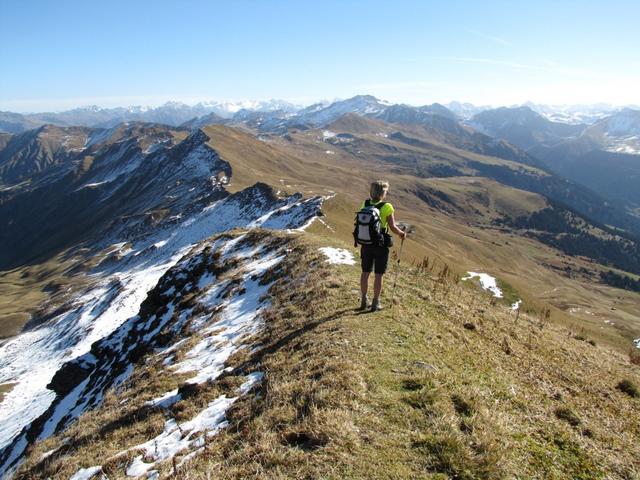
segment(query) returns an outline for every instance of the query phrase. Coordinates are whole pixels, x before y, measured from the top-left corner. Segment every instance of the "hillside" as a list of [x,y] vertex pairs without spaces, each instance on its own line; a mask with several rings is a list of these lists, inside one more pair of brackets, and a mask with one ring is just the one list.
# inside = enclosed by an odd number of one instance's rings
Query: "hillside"
[[[398,218],[412,233],[404,251],[405,266],[428,263],[429,275],[406,273],[400,284],[409,331],[422,332],[421,321],[443,338],[448,338],[438,325],[463,319],[469,334],[486,329],[489,317],[499,319],[495,335],[504,336],[510,304],[523,301],[519,329],[536,323],[541,311],[550,351],[541,350],[542,377],[566,370],[592,374],[587,360],[565,367],[563,335],[570,330],[595,352],[594,365],[616,365],[610,376],[638,384],[628,352],[640,336],[638,293],[606,285],[625,286],[636,267],[632,235],[593,219],[607,214],[607,204],[592,193],[533,165],[460,147],[470,138],[419,125],[404,125],[348,114],[321,128],[288,129],[283,135],[215,124],[188,132],[159,125],[133,123],[85,132],[76,156],[1,189],[0,218],[8,227],[2,231],[2,336],[10,337],[0,343],[0,417],[0,462],[3,471],[18,466],[26,454],[25,477],[40,478],[44,469],[63,478],[79,469],[78,458],[113,474],[173,469],[183,460],[182,455],[205,446],[218,430],[227,439],[225,419],[249,419],[263,408],[247,402],[265,379],[282,368],[283,388],[296,388],[295,405],[307,396],[311,401],[295,418],[306,422],[331,385],[306,395],[297,385],[300,362],[262,367],[269,355],[313,358],[303,343],[293,353],[281,347],[294,339],[288,335],[316,335],[304,326],[331,317],[327,325],[349,324],[339,338],[361,347],[349,353],[346,379],[368,378],[355,367],[373,363],[386,334],[357,331],[358,319],[349,309],[357,294],[341,286],[354,285],[358,268],[334,270],[317,251],[321,247],[350,245],[354,210],[366,195],[370,180],[388,178]],[[336,440],[334,451],[307,430],[273,427],[296,449],[327,452],[340,458],[319,457],[318,472],[332,464],[359,479],[369,466],[360,464],[370,439],[386,446],[378,431],[404,431],[404,400],[386,405],[393,414],[385,428],[358,425],[359,442]],[[327,382],[336,381],[337,419],[356,426],[355,414],[378,409],[371,394],[362,404],[351,403],[362,394],[341,382],[342,368],[333,365]],[[459,279],[468,271],[491,275],[505,294],[505,303],[483,307],[488,316],[480,322],[475,306],[483,294]],[[410,351],[428,359],[434,351],[447,361],[437,369],[465,379],[455,357],[475,364],[456,349],[461,345],[448,342],[424,349],[413,343]],[[622,472],[605,446],[572,440],[571,453],[580,447],[579,462],[605,462],[603,468],[623,478]],[[44,460],[29,453],[39,442],[58,442],[72,434],[77,439]],[[607,243],[613,249],[572,251],[584,239],[577,232]],[[519,464],[533,454],[514,437],[512,462]],[[425,450],[402,447],[396,454],[416,466]],[[485,468],[474,460],[479,454],[463,449],[452,456],[468,459],[475,476]],[[427,472],[463,476],[459,466],[436,467],[432,457]],[[392,458],[378,459],[399,475],[414,476],[418,470],[405,470]],[[394,388],[391,378],[380,374],[381,402]],[[236,433],[259,435],[259,431],[240,420]],[[568,459],[548,467],[553,475],[569,470]],[[30,151],[18,150],[16,166],[29,165]],[[521,364],[513,364],[513,384],[524,382]],[[605,402],[603,413],[610,424],[610,411],[627,407]],[[500,374],[478,371],[478,386]],[[580,421],[601,430],[593,412]],[[494,362],[484,366],[503,373],[499,351]],[[434,288],[455,292],[437,301]],[[252,414],[233,417],[236,408],[250,408]],[[537,431],[550,431],[551,423],[536,423]],[[404,358],[402,351],[390,349],[389,358]],[[628,437],[609,441],[623,449]],[[568,374],[557,381],[569,392]],[[514,353],[525,334],[516,332]],[[586,396],[571,408],[586,408]],[[489,343],[481,355],[493,359]],[[588,208],[590,215],[581,214],[575,205]],[[538,220],[552,218],[541,231]],[[352,333],[368,340],[366,349]],[[225,459],[234,453],[221,446]]]
[[[590,260],[560,252],[544,238],[542,243],[527,232],[501,226],[549,207],[551,200],[540,195],[547,173],[533,167],[493,157],[483,156],[446,145],[429,136],[410,133],[420,142],[412,144],[397,140],[398,127],[356,116],[346,116],[328,129],[289,133],[286,137],[272,136],[259,142],[249,134],[220,126],[206,127],[209,143],[229,163],[234,173],[227,188],[242,188],[260,179],[275,185],[283,192],[299,191],[324,195],[337,193],[336,197],[326,203],[327,217],[324,221],[345,241],[349,241],[354,207],[365,197],[368,182],[376,178],[387,178],[391,182],[393,202],[401,213],[398,218],[415,228],[415,242],[409,250],[411,256],[437,255],[461,272],[482,267],[490,270],[528,296],[529,301],[555,306],[558,318],[570,324],[579,322],[609,340],[624,338],[621,344],[624,350],[639,333],[637,321],[640,309],[636,294],[599,286],[602,268]],[[517,178],[520,186],[528,176],[533,192],[511,186],[504,178]],[[586,220],[585,232],[598,230],[591,220]],[[364,180],[354,185],[352,180],[355,173]],[[504,172],[511,176],[501,174],[486,178],[494,172]],[[570,216],[574,210],[560,206]],[[578,192],[572,192],[575,201]]]
[[542,144],[546,145],[553,144],[565,139],[577,136],[584,130],[585,126],[580,124],[575,125],[550,121],[527,106],[510,108],[504,107],[491,110],[486,110],[477,114],[470,120],[470,124],[483,132],[495,137],[504,139],[527,150],[534,146]]
[[[452,263],[460,271],[490,268],[533,300],[557,306],[559,316],[569,322],[580,321],[599,331],[608,319],[603,336],[627,342],[639,336],[635,318],[640,312],[636,298],[620,290],[600,288],[602,268],[591,261],[558,253],[557,249],[544,247],[529,234],[504,225],[548,207],[551,198],[558,206],[569,200],[575,207],[588,211],[585,222],[604,226],[610,210],[601,199],[534,166],[471,152],[448,144],[444,139],[419,127],[401,126],[348,114],[324,129],[299,131],[293,130],[285,135],[262,135],[217,125],[203,128],[203,137],[162,127],[132,124],[126,129],[101,131],[93,137],[103,140],[90,146],[91,162],[72,163],[69,173],[52,186],[47,177],[31,184],[5,190],[0,205],[0,217],[10,225],[0,236],[6,263],[11,256],[15,265],[30,258],[33,266],[5,273],[0,277],[6,296],[0,307],[8,316],[3,329],[14,332],[30,314],[39,317],[36,301],[25,306],[16,298],[45,298],[74,282],[62,272],[71,268],[63,249],[84,238],[92,255],[91,238],[103,235],[111,228],[143,232],[147,228],[173,228],[185,208],[192,213],[220,193],[198,171],[176,169],[184,154],[205,144],[212,151],[200,158],[226,165],[224,192],[240,192],[258,182],[267,182],[280,194],[338,195],[326,205],[332,214],[331,225],[343,239],[348,240],[354,207],[366,194],[366,183],[378,177],[388,178],[403,221],[411,224],[418,234],[411,255],[436,255]],[[632,271],[624,258],[609,265]],[[43,254],[54,255],[56,261],[41,263]],[[155,172],[162,172],[152,184],[146,180]],[[606,257],[594,254],[595,260],[609,262]],[[34,259],[32,252],[40,252],[40,260]],[[354,174],[363,181],[353,182]]]
[[[627,211],[636,217],[640,198],[636,187],[640,174],[638,158],[639,153],[640,111],[629,108],[609,112],[583,126],[578,122],[570,124],[551,121],[526,106],[515,108],[499,108],[478,113],[468,122],[473,127],[496,138],[506,139],[511,143],[526,150],[528,154],[541,160],[544,168],[587,187],[606,199],[620,211]],[[547,109],[542,108],[541,114]]]
[[[143,303],[144,315],[175,309],[171,322],[159,327],[159,347],[141,350],[126,383],[106,393],[103,406],[82,416],[70,429],[36,446],[18,473],[17,478],[70,478],[146,476],[157,478],[312,478],[522,478],[563,479],[632,478],[640,466],[639,398],[632,397],[631,386],[640,384],[639,368],[630,358],[593,341],[580,330],[561,328],[536,310],[516,315],[509,307],[451,273],[445,264],[428,259],[419,265],[402,264],[394,305],[389,287],[384,298],[387,309],[375,314],[356,313],[358,266],[331,264],[319,248],[339,244],[325,235],[289,234],[255,231],[210,239],[171,269]],[[254,302],[269,299],[254,318]],[[218,342],[229,345],[217,354],[209,349]],[[212,273],[221,287],[197,279],[210,278]],[[276,268],[271,260],[288,251]],[[161,294],[168,289],[183,295]]]
[[532,154],[543,160],[554,172],[583,184],[604,197],[638,215],[640,206],[640,192],[637,186],[640,179],[640,156],[636,154],[608,151],[588,137],[584,136],[579,139],[558,144],[553,147],[538,146],[531,150]]

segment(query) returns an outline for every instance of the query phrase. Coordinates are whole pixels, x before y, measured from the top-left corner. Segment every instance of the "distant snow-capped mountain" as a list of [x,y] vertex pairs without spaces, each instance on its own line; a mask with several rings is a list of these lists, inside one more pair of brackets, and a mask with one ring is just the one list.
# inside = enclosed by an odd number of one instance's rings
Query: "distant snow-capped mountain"
[[[526,102],[520,105],[507,106],[507,108],[527,107],[552,122],[576,125],[580,124],[587,125],[593,124],[620,109],[611,105],[602,103],[587,105],[558,105],[538,104],[531,102]],[[487,106],[477,106],[470,103],[465,103],[453,101],[446,104],[445,106],[463,120],[469,120],[474,116],[482,112],[495,109],[497,107]]]
[[[249,117],[258,128],[265,126],[281,128],[282,124],[317,126],[330,123],[346,113],[353,113],[374,118],[382,116],[387,109],[394,105],[414,110],[418,117],[423,113],[469,122],[476,115],[495,108],[453,101],[445,105],[436,103],[424,106],[397,104],[378,99],[370,95],[358,95],[351,98],[332,102],[322,101],[305,107],[282,100],[245,100],[203,101],[193,105],[172,101],[157,107],[139,105],[111,108],[103,108],[95,105],[76,108],[68,111],[21,114],[10,112],[0,112],[0,132],[16,134],[47,124],[62,126],[79,126],[108,128],[123,122],[135,121],[161,123],[172,126],[197,126],[225,121],[244,122]],[[528,102],[520,106],[527,107],[551,122],[572,125],[591,125],[619,110],[607,104],[581,105],[545,105]],[[264,116],[267,121],[255,118]],[[253,115],[257,111],[261,115]]]
[[576,125],[580,124],[591,125],[614,112],[616,108],[608,104],[578,105],[551,105],[537,104],[529,102],[522,105],[526,106],[553,122]]
[[603,150],[616,153],[620,153],[636,155],[640,155],[640,110],[628,109],[624,109],[602,119],[586,129],[583,135],[588,137],[600,145]]
[[495,109],[487,110],[473,116],[469,123],[475,129],[490,136],[506,140],[526,150],[541,144],[553,144],[580,134],[586,125],[575,125],[563,123],[553,122],[533,110],[528,105],[518,107],[502,107]]
[[124,107],[106,108],[95,106],[85,106],[62,112],[49,112],[29,114],[20,114],[9,112],[0,112],[0,132],[19,133],[48,124],[60,126],[79,126],[108,128],[123,122],[135,121],[160,123],[172,126],[177,126],[194,119],[212,114],[222,118],[230,118],[236,113],[242,110],[257,111],[281,111],[287,113],[293,113],[302,108],[289,102],[274,99],[266,101],[213,101],[203,102],[193,105],[172,101],[157,107],[136,105]]
[[216,101],[202,102],[196,105],[209,110],[214,113],[223,118],[230,118],[235,114],[241,110],[268,112],[275,111],[282,111],[288,113],[296,112],[303,107],[283,100],[272,99],[265,101],[252,100],[234,101]]
[[315,104],[299,111],[295,117],[295,122],[317,126],[325,125],[348,113],[353,113],[365,116],[369,116],[381,113],[391,104],[385,101],[382,101],[371,95],[358,95],[348,99],[334,102],[327,106],[320,104]]
[[471,118],[475,115],[483,111],[490,109],[494,107],[488,106],[476,106],[470,103],[466,102],[463,103],[455,101],[453,101],[446,104],[445,106],[463,120],[467,120]]

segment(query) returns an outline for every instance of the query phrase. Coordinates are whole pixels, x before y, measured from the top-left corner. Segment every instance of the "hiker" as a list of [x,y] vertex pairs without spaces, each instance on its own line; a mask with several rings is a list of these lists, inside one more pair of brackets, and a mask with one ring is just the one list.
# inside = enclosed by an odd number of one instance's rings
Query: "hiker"
[[[406,235],[404,231],[397,227],[394,216],[394,209],[391,203],[384,201],[390,185],[385,181],[379,180],[372,183],[370,189],[370,198],[363,203],[360,210],[357,214],[355,222],[354,237],[355,245],[361,245],[361,265],[362,269],[360,285],[361,289],[361,301],[359,310],[365,310],[370,307],[373,312],[381,309],[380,298],[384,274],[387,268],[389,256],[389,249],[392,245],[392,239],[389,230],[404,239]],[[373,269],[375,273],[373,301],[369,306],[367,297],[369,276]]]

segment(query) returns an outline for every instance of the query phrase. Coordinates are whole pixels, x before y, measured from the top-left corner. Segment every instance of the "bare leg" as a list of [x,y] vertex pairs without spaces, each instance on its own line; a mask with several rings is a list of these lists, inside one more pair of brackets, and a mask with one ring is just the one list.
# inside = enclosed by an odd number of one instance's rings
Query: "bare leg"
[[374,299],[379,299],[381,293],[383,281],[383,274],[375,274],[374,283]]
[[361,297],[364,298],[366,297],[368,289],[368,283],[370,272],[362,272],[361,275],[360,285],[361,289]]

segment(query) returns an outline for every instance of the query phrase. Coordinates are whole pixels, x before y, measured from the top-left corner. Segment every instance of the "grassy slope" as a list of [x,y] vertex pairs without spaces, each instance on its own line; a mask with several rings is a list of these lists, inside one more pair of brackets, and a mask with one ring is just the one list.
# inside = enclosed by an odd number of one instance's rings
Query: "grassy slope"
[[[271,289],[273,307],[265,314],[265,328],[256,339],[265,347],[253,355],[241,354],[229,360],[234,372],[175,406],[172,415],[185,420],[207,401],[241,381],[242,373],[258,369],[267,373],[259,394],[238,401],[229,415],[230,428],[208,444],[205,452],[192,460],[173,475],[170,463],[164,466],[162,475],[173,478],[408,478],[558,478],[639,478],[640,460],[640,402],[614,388],[622,378],[640,384],[640,370],[627,357],[600,345],[594,346],[567,329],[549,324],[534,316],[522,315],[517,322],[506,306],[494,303],[489,296],[451,275],[442,275],[444,263],[425,269],[402,267],[396,292],[397,306],[372,314],[360,314],[352,309],[357,302],[358,266],[329,266],[316,248],[337,242],[325,235],[302,235],[290,239],[292,252],[287,258],[287,275]],[[62,435],[36,446],[22,472],[23,478],[65,478],[81,466],[104,465],[110,479],[122,478],[131,455],[105,461],[110,456],[161,431],[165,416],[160,411],[139,409],[141,402],[178,385],[183,377],[159,375],[159,367],[153,359],[137,369],[126,390],[109,395],[104,407],[83,417],[66,435],[66,446],[39,465],[37,460],[43,452],[62,444]],[[383,297],[388,308],[392,305],[389,284]]]
[[58,254],[46,261],[6,271],[0,271],[0,326],[0,339],[18,334],[32,316],[46,315],[52,305],[59,306],[77,294],[78,289],[86,288],[87,280],[84,273],[90,270],[114,251],[109,247],[101,252],[88,254],[86,248],[76,249]]
[[[532,239],[517,236],[513,232],[494,228],[489,223],[500,213],[514,217],[543,208],[547,205],[542,196],[502,185],[482,177],[422,178],[412,175],[409,167],[398,168],[382,158],[389,148],[398,149],[401,153],[418,154],[427,162],[443,157],[453,165],[464,165],[467,158],[488,163],[497,163],[533,170],[511,162],[462,151],[438,144],[436,139],[427,138],[432,146],[421,149],[380,135],[391,131],[389,125],[352,116],[331,126],[332,131],[351,133],[360,144],[355,150],[348,141],[343,147],[322,141],[322,129],[291,134],[290,141],[277,136],[261,142],[248,133],[221,126],[210,126],[203,129],[212,139],[210,143],[232,167],[231,189],[238,190],[259,181],[266,181],[289,193],[296,191],[326,195],[337,191],[336,197],[325,204],[326,222],[333,230],[331,234],[349,243],[355,206],[365,198],[369,181],[386,177],[391,183],[390,201],[396,206],[398,219],[413,225],[415,232],[405,251],[407,258],[419,261],[426,256],[444,260],[460,273],[483,270],[510,284],[525,301],[525,307],[539,310],[551,305],[554,320],[568,326],[579,325],[591,335],[626,352],[632,339],[640,336],[640,303],[638,294],[597,284],[597,278],[567,271],[580,272],[582,268],[597,272],[598,266],[582,259],[569,257]],[[456,206],[448,215],[426,203],[415,194],[429,188],[448,194]],[[319,233],[329,231],[317,223],[312,231]],[[406,133],[417,137],[418,133],[410,130]],[[333,155],[326,154],[326,150],[336,151]]]
[[17,334],[21,328],[54,292],[63,292],[73,284],[83,280],[71,279],[66,274],[66,270],[74,265],[73,260],[65,259],[61,254],[46,262],[8,271],[0,271],[0,290],[2,294],[0,298],[0,339]]

